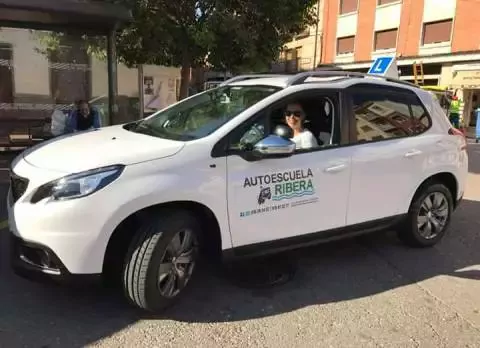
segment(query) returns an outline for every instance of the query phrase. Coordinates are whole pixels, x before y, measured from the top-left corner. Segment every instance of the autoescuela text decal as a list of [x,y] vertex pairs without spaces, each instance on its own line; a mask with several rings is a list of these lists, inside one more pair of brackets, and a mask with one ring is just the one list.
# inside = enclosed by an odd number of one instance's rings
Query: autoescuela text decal
[[[317,202],[318,198],[311,198],[296,202],[290,203],[283,203],[280,201],[286,201],[291,202],[292,199],[315,195],[315,188],[313,182],[313,173],[311,169],[307,168],[275,173],[252,177],[246,177],[244,180],[243,189],[258,188],[257,201],[258,206],[262,206],[262,209],[255,209],[245,212],[241,212],[240,216],[246,216],[255,215],[257,211],[260,213],[279,210],[300,205]],[[263,204],[269,200],[280,203],[269,207],[263,207]]]

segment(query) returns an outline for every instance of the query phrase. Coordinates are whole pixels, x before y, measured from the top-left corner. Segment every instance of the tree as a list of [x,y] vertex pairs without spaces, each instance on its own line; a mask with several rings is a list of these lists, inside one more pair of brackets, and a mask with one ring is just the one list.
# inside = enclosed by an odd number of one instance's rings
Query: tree
[[317,4],[318,0],[264,0],[260,1],[252,0],[239,0],[227,3],[230,8],[223,7],[213,14],[210,23],[210,31],[215,33],[210,49],[208,61],[213,67],[226,71],[230,71],[234,73],[245,71],[253,71],[264,70],[276,59],[286,43],[292,40],[295,36],[303,31],[306,27],[315,23],[316,19],[313,7]]
[[[234,72],[266,65],[277,57],[285,42],[289,41],[306,27],[314,22],[314,14],[313,7],[318,0],[232,0],[226,1],[205,0],[96,0],[116,3],[129,8],[133,15],[133,21],[120,28],[116,37],[118,59],[129,67],[144,64],[181,66],[181,82],[180,95],[182,99],[189,94],[190,68],[208,63],[215,68]],[[91,53],[104,58],[105,40],[84,35],[83,39]],[[58,50],[62,34],[55,34],[43,39],[45,51]]]

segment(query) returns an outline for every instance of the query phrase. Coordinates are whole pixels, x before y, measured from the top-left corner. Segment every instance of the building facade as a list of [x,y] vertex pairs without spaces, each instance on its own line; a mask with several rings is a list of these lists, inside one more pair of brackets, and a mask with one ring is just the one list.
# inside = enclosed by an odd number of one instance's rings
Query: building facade
[[114,119],[109,117],[108,108],[109,101],[108,70],[107,61],[89,53],[82,43],[80,36],[67,36],[60,46],[59,52],[45,52],[45,44],[42,40],[50,32],[18,28],[0,27],[0,151],[4,149],[27,146],[50,136],[51,116],[55,110],[69,111],[76,100],[83,99],[88,101],[99,110],[103,125],[125,123],[141,117],[140,105],[143,101],[143,111],[147,113],[163,108],[177,101],[180,82],[180,69],[176,68],[148,65],[144,65],[140,76],[137,68],[129,68],[119,63],[116,70],[117,90],[116,110]]
[[310,70],[316,67],[321,62],[321,51],[323,23],[323,18],[324,0],[318,0],[317,4],[314,9],[318,15],[318,23],[308,27],[293,40],[285,45],[285,49],[280,54],[279,60],[272,64],[271,70],[274,72],[294,72],[304,70]]
[[[395,55],[401,79],[425,85],[441,86],[452,91],[464,101],[463,116],[466,125],[473,126],[476,122],[473,111],[480,103],[480,36],[475,34],[480,30],[480,19],[477,0],[323,0],[321,63],[335,63],[345,70],[367,72],[376,56]],[[424,69],[414,69],[414,64]]]

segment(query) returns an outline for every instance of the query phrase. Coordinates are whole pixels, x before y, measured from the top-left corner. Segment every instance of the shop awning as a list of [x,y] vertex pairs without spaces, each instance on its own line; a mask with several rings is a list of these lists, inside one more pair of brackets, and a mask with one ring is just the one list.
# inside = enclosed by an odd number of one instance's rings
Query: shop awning
[[114,27],[117,23],[131,20],[131,15],[130,11],[120,6],[112,4],[102,3],[92,0],[0,0],[0,26],[9,27],[17,27],[33,29],[55,30],[56,29],[60,30],[75,29],[87,31],[107,31]]

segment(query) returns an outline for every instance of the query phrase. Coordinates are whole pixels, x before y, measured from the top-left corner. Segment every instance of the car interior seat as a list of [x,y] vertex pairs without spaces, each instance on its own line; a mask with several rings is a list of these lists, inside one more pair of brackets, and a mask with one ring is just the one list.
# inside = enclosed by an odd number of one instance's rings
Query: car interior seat
[[318,99],[311,99],[303,100],[300,102],[306,114],[305,122],[305,126],[317,139],[320,146],[331,144],[332,132],[332,121],[333,111],[329,101],[325,98],[320,98]]
[[323,122],[322,123],[322,128],[318,135],[319,140],[325,145],[331,145],[333,138],[333,128],[332,130],[333,122],[333,106],[328,99],[324,98],[323,103],[323,107],[320,105],[322,114],[323,112],[322,118]]

